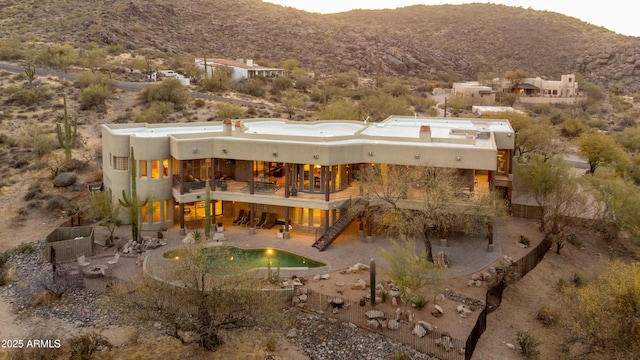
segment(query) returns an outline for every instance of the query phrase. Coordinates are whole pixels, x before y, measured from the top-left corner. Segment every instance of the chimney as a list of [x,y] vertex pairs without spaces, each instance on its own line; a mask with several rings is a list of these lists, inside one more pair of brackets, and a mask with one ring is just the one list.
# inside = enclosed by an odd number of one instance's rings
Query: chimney
[[251,59],[247,59],[246,61],[246,65],[250,67],[253,66],[253,60]]
[[426,125],[424,125],[420,127],[419,139],[422,141],[426,142],[430,142],[432,141],[431,134],[431,130],[430,126]]
[[229,119],[225,119],[223,122],[223,134],[227,136],[229,136],[231,135],[232,127],[232,121]]

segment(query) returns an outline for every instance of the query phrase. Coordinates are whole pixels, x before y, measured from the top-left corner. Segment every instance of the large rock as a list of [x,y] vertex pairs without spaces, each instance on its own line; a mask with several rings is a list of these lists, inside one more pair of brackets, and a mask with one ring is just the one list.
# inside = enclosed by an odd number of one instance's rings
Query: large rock
[[426,331],[421,325],[417,324],[416,324],[413,329],[412,332],[413,335],[415,335],[420,338],[424,337],[427,333],[427,329]]
[[395,330],[399,329],[400,325],[401,324],[397,321],[393,319],[392,319],[388,321],[387,328],[390,330]]
[[435,328],[431,323],[424,321],[418,321],[417,324],[423,327],[427,332],[431,332],[435,330]]
[[54,179],[53,182],[54,187],[67,187],[72,185],[76,182],[77,178],[77,176],[73,173],[67,172],[66,172],[58,174]]
[[385,313],[379,310],[370,310],[365,313],[365,315],[370,319],[382,319],[386,318]]

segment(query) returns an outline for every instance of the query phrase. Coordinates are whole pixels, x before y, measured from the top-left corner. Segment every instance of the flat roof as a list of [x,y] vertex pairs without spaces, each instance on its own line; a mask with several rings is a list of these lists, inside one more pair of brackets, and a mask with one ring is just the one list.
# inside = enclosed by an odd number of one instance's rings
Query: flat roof
[[[375,141],[401,143],[419,141],[421,127],[428,126],[433,139],[451,139],[454,143],[446,146],[461,146],[466,144],[456,144],[455,139],[465,139],[466,133],[473,135],[480,133],[514,133],[507,120],[444,118],[427,118],[392,116],[381,122],[363,122],[340,120],[313,122],[290,121],[279,119],[259,119],[237,120],[232,122],[234,127],[241,122],[244,129],[243,133],[250,136],[246,139],[259,140],[250,135],[265,135],[270,141],[299,142],[311,141],[315,138],[319,141],[328,140],[335,137],[343,142]],[[141,124],[137,126],[130,124],[105,124],[114,134],[141,137],[160,137],[184,134],[198,134],[201,139],[202,134],[211,133],[211,136],[223,136],[223,124],[219,123],[212,124],[202,123],[185,123],[181,124],[160,125],[156,124]],[[474,145],[465,145],[481,147],[491,146],[482,138],[478,135]],[[273,138],[281,135],[282,139]],[[445,145],[438,142],[439,146]]]

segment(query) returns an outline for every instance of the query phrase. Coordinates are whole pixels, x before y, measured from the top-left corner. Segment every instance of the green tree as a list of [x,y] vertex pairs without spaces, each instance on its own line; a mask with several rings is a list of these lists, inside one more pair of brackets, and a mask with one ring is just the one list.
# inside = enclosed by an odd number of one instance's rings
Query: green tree
[[578,139],[578,148],[580,155],[584,156],[588,160],[590,173],[594,174],[597,168],[603,165],[618,166],[624,166],[628,162],[623,148],[610,136],[598,132],[585,135]]
[[283,92],[282,95],[281,102],[284,107],[285,111],[288,115],[288,119],[292,119],[298,110],[304,108],[304,103],[303,98],[299,95],[297,91],[293,89],[290,89]]
[[360,115],[355,105],[349,100],[344,99],[332,102],[325,106],[321,107],[320,111],[316,115],[319,120],[360,120]]
[[381,252],[382,257],[386,260],[390,267],[389,275],[392,281],[397,285],[406,307],[410,302],[417,290],[430,283],[435,283],[443,277],[443,269],[438,268],[424,257],[416,255],[416,241],[412,239],[407,239],[401,242],[393,241],[391,247],[382,249]]
[[489,225],[505,216],[506,208],[504,201],[490,191],[470,199],[462,190],[469,183],[453,169],[428,167],[390,166],[365,166],[358,174],[358,179],[361,184],[363,195],[367,202],[355,205],[351,211],[364,212],[366,217],[372,220],[377,228],[388,236],[394,238],[422,239],[425,246],[425,259],[432,261],[431,245],[430,241],[433,231],[442,239],[455,227],[460,227],[468,234],[477,234],[489,230]]
[[50,153],[53,148],[53,140],[51,130],[46,128],[35,121],[29,121],[24,127],[22,131],[21,142],[23,146],[32,148],[39,159]]
[[206,77],[200,81],[200,85],[206,90],[210,92],[223,92],[227,91],[231,88],[232,80],[231,74],[233,71],[230,67],[217,66],[214,70],[212,74],[204,76]]
[[151,85],[144,89],[140,94],[142,100],[148,104],[157,101],[167,102],[172,103],[177,110],[183,109],[187,103],[187,102],[191,100],[191,95],[189,91],[178,79],[172,78],[166,78],[159,84]]
[[221,119],[236,119],[245,117],[246,113],[244,109],[239,105],[231,103],[216,103],[217,113],[217,117]]
[[283,330],[286,322],[281,310],[284,304],[276,291],[260,291],[264,280],[254,271],[249,271],[237,261],[211,261],[210,256],[220,259],[234,258],[225,247],[211,247],[204,250],[198,243],[178,250],[169,262],[167,269],[163,271],[164,281],[159,281],[147,276],[140,282],[133,284],[124,284],[116,289],[116,298],[121,300],[119,309],[128,309],[132,317],[139,321],[161,324],[166,335],[176,338],[183,344],[196,344],[206,350],[214,351],[222,344],[224,338],[222,331],[231,336],[241,329],[258,328],[267,333],[277,333]]
[[540,230],[545,232],[545,237],[556,244],[556,252],[559,253],[564,244],[567,229],[575,220],[584,216],[587,202],[586,196],[581,186],[579,178],[562,158],[557,156],[547,160],[542,155],[534,155],[527,164],[521,164],[516,167],[515,174],[517,178],[515,187],[524,193],[528,193],[541,209]]
[[166,121],[169,117],[174,111],[174,107],[172,103],[159,101],[156,101],[151,103],[147,109],[142,112],[136,117],[135,122],[142,123],[147,123],[152,124]]
[[81,90],[80,97],[80,108],[83,110],[87,110],[94,109],[99,111],[97,112],[106,112],[106,101],[110,99],[112,95],[112,90],[104,85],[95,84]]
[[632,238],[636,245],[640,246],[640,217],[637,216],[640,214],[640,187],[631,180],[618,176],[594,176],[588,177],[594,197],[597,201],[595,209],[597,218],[604,222],[604,224],[613,225],[613,232],[609,236],[615,238],[620,231],[625,231]]
[[511,85],[511,89],[521,84],[524,79],[528,77],[527,71],[520,69],[513,71],[507,71],[505,74],[505,79],[510,81]]
[[67,106],[66,95],[63,96],[64,108],[64,114],[63,118],[64,126],[64,133],[60,123],[56,123],[56,128],[57,138],[60,146],[65,150],[65,154],[66,160],[68,166],[72,164],[72,157],[71,150],[75,145],[77,137],[77,117],[71,122],[68,115]]
[[37,56],[36,60],[47,67],[59,69],[66,73],[70,65],[72,65],[76,63],[78,59],[78,55],[75,49],[69,45],[53,45],[42,50]]
[[119,216],[121,211],[121,205],[118,203],[114,203],[109,193],[101,191],[99,192],[92,192],[90,195],[90,204],[89,213],[92,218],[100,218],[109,231],[109,237],[106,243],[106,247],[112,247],[114,244],[114,233],[116,229],[120,224]]
[[371,121],[381,121],[392,115],[407,116],[413,115],[413,114],[405,97],[393,97],[392,95],[385,93],[379,93],[367,96],[360,102],[359,110],[361,114],[369,116]]
[[570,357],[584,359],[635,359],[640,358],[640,316],[639,312],[640,296],[640,264],[636,262],[628,264],[620,260],[613,260],[605,263],[600,266],[592,280],[588,280],[582,287],[566,287],[560,301],[556,304],[562,317],[559,326]]
[[97,47],[90,49],[82,50],[79,55],[78,64],[83,67],[88,69],[94,74],[98,71],[103,67],[104,67],[107,61],[107,54],[106,49]]

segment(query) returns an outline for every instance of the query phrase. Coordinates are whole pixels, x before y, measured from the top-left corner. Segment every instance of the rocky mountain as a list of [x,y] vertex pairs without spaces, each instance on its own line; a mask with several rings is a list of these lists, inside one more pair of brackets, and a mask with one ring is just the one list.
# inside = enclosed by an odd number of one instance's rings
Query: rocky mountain
[[170,53],[187,53],[197,56],[236,58],[248,58],[275,63],[292,58],[300,60],[301,64],[319,74],[356,70],[364,74],[382,73],[393,75],[428,78],[473,80],[481,73],[525,69],[530,75],[553,78],[566,73],[580,73],[588,80],[607,86],[619,81],[626,83],[632,91],[640,88],[640,38],[624,36],[561,14],[493,4],[414,6],[393,10],[360,10],[328,15],[309,13],[256,0],[144,0],[111,0],[93,1],[67,0],[5,0],[0,13],[0,36],[5,37],[28,34],[30,41],[59,42],[95,42],[100,44],[121,46],[129,50],[151,48]]

